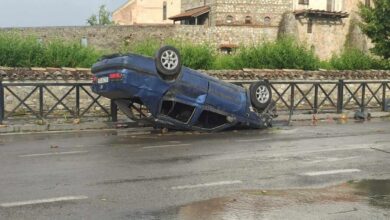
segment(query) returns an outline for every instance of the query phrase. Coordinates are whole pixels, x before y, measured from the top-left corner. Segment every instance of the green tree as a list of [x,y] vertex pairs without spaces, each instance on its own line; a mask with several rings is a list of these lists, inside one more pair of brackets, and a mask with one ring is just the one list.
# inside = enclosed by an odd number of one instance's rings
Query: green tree
[[372,41],[375,45],[372,51],[376,55],[384,57],[386,59],[390,58],[390,0],[373,0],[374,4],[373,7],[365,5],[360,2],[359,8],[360,14],[362,21],[360,25],[363,31]]
[[98,15],[94,14],[90,17],[87,19],[87,23],[92,26],[101,25],[111,25],[115,23],[111,20],[111,12],[108,11],[105,5],[101,5],[99,9]]

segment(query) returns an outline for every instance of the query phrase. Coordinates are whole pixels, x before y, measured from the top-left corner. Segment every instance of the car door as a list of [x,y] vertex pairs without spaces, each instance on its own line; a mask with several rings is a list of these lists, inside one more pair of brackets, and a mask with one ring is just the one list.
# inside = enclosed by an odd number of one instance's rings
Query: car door
[[230,113],[234,113],[236,114],[244,111],[245,107],[246,96],[245,89],[241,87],[234,85],[221,81],[214,80],[209,82],[209,86],[208,95],[206,99],[206,104],[211,106],[219,110]]

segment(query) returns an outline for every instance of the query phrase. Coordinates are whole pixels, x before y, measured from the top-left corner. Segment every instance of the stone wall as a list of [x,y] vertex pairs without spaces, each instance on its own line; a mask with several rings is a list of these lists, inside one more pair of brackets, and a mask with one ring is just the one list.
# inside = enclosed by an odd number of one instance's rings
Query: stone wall
[[[331,70],[308,71],[292,69],[244,69],[240,70],[199,70],[208,75],[224,80],[259,80],[263,79],[274,80],[341,80],[390,80],[390,70],[361,70],[357,71],[347,70],[343,71]],[[0,67],[0,81],[7,82],[30,82],[34,81],[55,82],[66,82],[85,81],[90,82],[92,76],[90,69],[82,68],[14,68]]]
[[[292,7],[292,0],[215,0],[215,4],[212,9],[211,18],[212,25],[244,25],[267,26],[279,26],[283,14],[287,11],[291,11]],[[233,21],[230,23],[227,22],[227,16],[233,16]],[[251,19],[250,23],[246,23],[246,16]]]
[[61,27],[24,28],[8,28],[0,29],[0,32],[10,32],[22,35],[23,36],[34,36],[41,39],[45,42],[55,39],[59,39],[67,41],[73,41],[80,42],[83,38],[87,39],[89,45],[111,52],[119,50],[126,42],[129,43],[143,41],[148,38],[161,39],[171,38],[174,37],[175,29],[175,25],[135,25],[131,26],[107,26],[101,27],[97,26]]
[[214,0],[181,0],[181,6],[182,12],[186,11],[186,10],[194,8],[199,7],[206,5],[212,5]]
[[35,28],[16,28],[0,29],[0,32],[11,32],[19,34],[23,36],[34,36],[43,39],[43,41],[49,41],[55,39],[60,39],[68,41],[81,41],[81,39],[86,38],[89,45],[102,49],[110,53],[117,51],[125,45],[145,41],[145,39],[156,39],[160,41],[167,39],[180,39],[186,41],[200,43],[208,43],[217,47],[221,44],[246,44],[259,43],[271,40],[276,40],[278,29],[274,27],[258,28],[260,27],[231,27],[227,26],[213,27],[178,25],[136,25],[132,26],[87,27],[57,27]]
[[174,32],[177,39],[181,39],[187,41],[198,43],[207,43],[212,45],[218,48],[222,44],[240,45],[241,44],[248,45],[260,43],[267,41],[273,41],[277,39],[277,35],[278,29],[274,27],[261,28],[253,27],[236,27],[230,26],[208,27],[206,28],[202,26],[180,26],[180,28],[176,28]]

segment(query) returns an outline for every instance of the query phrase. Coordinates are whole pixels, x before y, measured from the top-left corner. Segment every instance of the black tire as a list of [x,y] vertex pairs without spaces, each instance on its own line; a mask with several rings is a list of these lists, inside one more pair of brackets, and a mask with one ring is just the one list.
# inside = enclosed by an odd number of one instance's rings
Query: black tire
[[175,77],[180,73],[182,66],[182,62],[181,57],[179,51],[175,48],[171,46],[162,46],[157,52],[155,58],[155,62],[156,68],[158,72],[163,78],[167,77],[170,78]]
[[260,82],[253,83],[250,87],[250,97],[252,105],[259,111],[261,111],[267,108],[271,102],[272,100],[272,94],[271,89],[268,83],[263,81],[258,81]]

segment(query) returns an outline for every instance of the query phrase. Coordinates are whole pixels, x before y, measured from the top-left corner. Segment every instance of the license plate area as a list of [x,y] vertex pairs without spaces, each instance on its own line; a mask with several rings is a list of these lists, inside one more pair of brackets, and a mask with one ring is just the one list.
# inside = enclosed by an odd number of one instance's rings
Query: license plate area
[[109,82],[109,78],[107,77],[100,77],[102,78],[98,78],[98,84],[104,84]]

